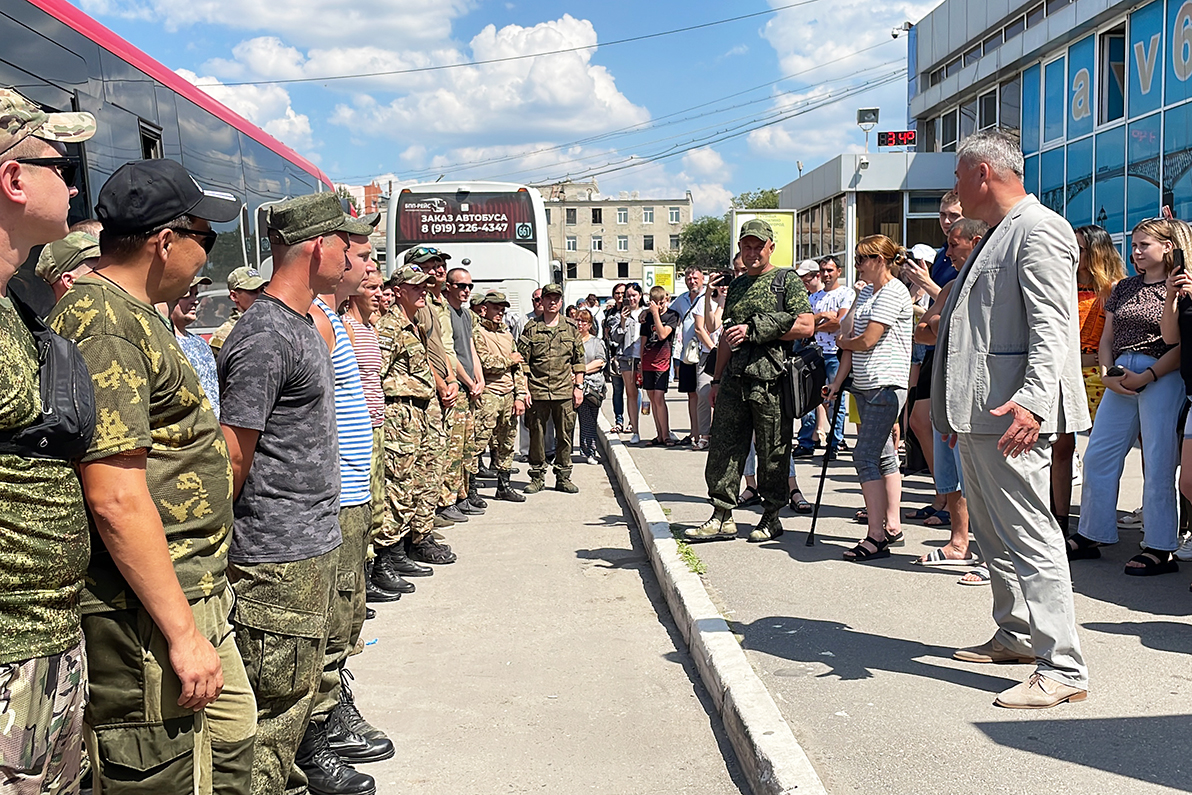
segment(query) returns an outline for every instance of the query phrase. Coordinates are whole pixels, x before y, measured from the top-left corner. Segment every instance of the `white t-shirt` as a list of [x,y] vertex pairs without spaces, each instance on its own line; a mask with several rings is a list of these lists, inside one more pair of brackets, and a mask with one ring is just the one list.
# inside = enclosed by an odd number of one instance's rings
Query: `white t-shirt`
[[[851,306],[854,293],[851,287],[840,285],[832,291],[821,290],[809,297],[813,313],[831,312],[838,314],[840,309]],[[837,352],[836,332],[817,332],[815,336],[816,342],[825,354]]]
[[[701,297],[692,311],[692,319],[696,316],[705,316],[704,309],[705,305],[705,301],[701,293]],[[714,347],[718,344],[722,329],[719,325],[716,330],[709,334]],[[702,353],[709,353],[713,349],[706,346],[701,342],[700,344]],[[708,323],[705,320],[705,329]],[[715,300],[713,300],[713,306],[715,306]]]
[[908,388],[913,328],[913,316],[912,303],[906,286],[898,279],[892,279],[875,293],[872,285],[867,285],[857,297],[853,318],[853,336],[860,336],[872,320],[887,327],[874,347],[868,351],[854,351],[852,357],[853,385],[859,389],[875,389],[888,386]]
[[694,322],[694,317],[697,311],[693,306],[702,306],[704,293],[702,289],[695,299],[692,299],[689,292],[685,292],[673,300],[669,307],[681,316],[682,322],[682,333],[680,345],[673,348],[674,358],[680,358],[683,351],[695,335]]

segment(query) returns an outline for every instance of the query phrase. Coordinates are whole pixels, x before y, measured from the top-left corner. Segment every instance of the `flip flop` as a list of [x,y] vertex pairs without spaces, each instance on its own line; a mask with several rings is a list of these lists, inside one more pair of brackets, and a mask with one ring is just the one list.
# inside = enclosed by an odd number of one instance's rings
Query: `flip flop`
[[929,566],[970,566],[978,563],[978,559],[971,556],[961,559],[951,559],[946,557],[943,548],[936,548],[929,553],[924,557],[911,562],[916,565]]
[[968,586],[978,586],[990,584],[990,575],[987,567],[983,566],[978,566],[957,580],[957,584]]
[[950,513],[946,510],[937,510],[934,515],[924,520],[924,525],[930,527],[946,527],[951,525]]
[[908,514],[904,514],[904,519],[915,521],[922,521],[935,515],[939,509],[935,509],[931,504],[926,506]]
[[860,524],[867,524],[868,520],[868,516],[867,509],[863,508],[855,512],[853,519],[854,522]]

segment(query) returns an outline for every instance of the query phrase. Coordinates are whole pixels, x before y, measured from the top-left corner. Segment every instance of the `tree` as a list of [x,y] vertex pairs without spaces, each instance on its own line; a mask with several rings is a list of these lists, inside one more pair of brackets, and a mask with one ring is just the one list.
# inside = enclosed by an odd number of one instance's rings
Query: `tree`
[[345,185],[341,185],[336,188],[336,196],[342,200],[347,200],[355,211],[358,217],[360,214],[360,210],[356,200]]
[[716,216],[706,216],[695,220],[686,226],[680,234],[680,252],[675,261],[677,270],[681,272],[690,266],[695,265],[705,271],[722,269],[728,267],[733,254],[731,235],[728,222],[725,218]]
[[777,209],[779,206],[780,190],[776,188],[767,188],[754,191],[745,191],[731,199],[731,207],[738,209]]

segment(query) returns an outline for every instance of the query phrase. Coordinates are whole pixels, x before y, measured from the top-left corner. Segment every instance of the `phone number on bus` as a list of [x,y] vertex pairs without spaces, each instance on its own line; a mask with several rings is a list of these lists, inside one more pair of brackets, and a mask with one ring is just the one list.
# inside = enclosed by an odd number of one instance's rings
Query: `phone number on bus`
[[473,234],[481,232],[488,233],[509,234],[509,223],[422,223],[420,231],[424,234],[436,235]]

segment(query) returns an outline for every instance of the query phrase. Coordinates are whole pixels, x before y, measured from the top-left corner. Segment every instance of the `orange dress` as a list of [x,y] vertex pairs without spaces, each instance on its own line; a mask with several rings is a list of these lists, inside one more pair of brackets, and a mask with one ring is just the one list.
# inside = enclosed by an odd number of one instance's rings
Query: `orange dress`
[[[1097,353],[1105,321],[1104,303],[1094,291],[1081,289],[1078,292],[1078,304],[1081,344],[1081,353]],[[1082,368],[1090,414],[1094,418],[1105,388],[1101,380],[1098,366]]]

